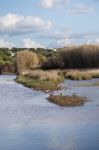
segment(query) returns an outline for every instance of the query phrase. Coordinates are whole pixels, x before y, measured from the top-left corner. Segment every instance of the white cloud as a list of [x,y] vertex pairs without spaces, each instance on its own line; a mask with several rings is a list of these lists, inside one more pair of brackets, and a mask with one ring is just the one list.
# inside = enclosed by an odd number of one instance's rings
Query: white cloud
[[52,33],[51,31],[49,34],[44,34],[40,37],[47,39],[45,38],[50,39],[58,40],[65,39],[81,39],[92,36],[93,34],[93,37],[95,33],[73,33],[69,31],[65,32],[61,31],[56,31]]
[[46,21],[39,17],[27,16],[23,16],[15,14],[8,13],[8,14],[4,16],[0,16],[0,34],[14,35],[17,34],[15,35],[20,34],[30,33],[33,32],[31,33],[39,32],[50,29],[52,25],[52,22],[50,21]]
[[62,46],[62,48],[70,45],[71,44],[70,39],[60,39],[62,40],[57,40],[50,45],[50,47],[57,48],[61,48]]
[[41,38],[48,39],[52,39],[59,40],[69,38],[69,34],[67,32],[55,31],[56,32],[52,32],[41,35]]
[[67,3],[69,0],[41,0],[40,5],[41,7],[50,9],[53,8],[59,7]]
[[87,6],[81,3],[77,4],[75,6],[68,10],[68,14],[72,15],[79,14],[90,13],[94,11],[94,7],[90,6]]
[[35,43],[37,42],[30,40],[32,39],[26,38],[28,39],[23,39],[23,47],[26,48],[36,48],[34,49],[41,48],[46,48],[44,46],[38,43]]
[[91,45],[89,44],[94,44],[99,45],[99,38],[91,38],[93,39],[89,39],[86,44]]
[[59,40],[63,39],[64,41],[64,39],[77,40],[88,39],[92,39],[94,36],[94,38],[99,36],[99,32],[92,32],[78,33],[73,33],[69,31],[65,32],[61,31],[57,31],[53,32],[47,33],[41,35],[41,38],[55,40]]
[[86,43],[86,44],[91,45],[89,44],[93,44],[93,40],[92,39],[88,39]]
[[0,48],[11,48],[16,46],[12,43],[4,40],[5,39],[0,39]]
[[96,44],[99,44],[99,38],[96,39]]

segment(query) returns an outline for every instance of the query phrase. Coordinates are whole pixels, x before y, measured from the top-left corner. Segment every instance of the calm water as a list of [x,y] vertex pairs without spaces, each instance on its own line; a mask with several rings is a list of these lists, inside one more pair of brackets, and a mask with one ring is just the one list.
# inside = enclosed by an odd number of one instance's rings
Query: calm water
[[[64,82],[63,86],[68,86],[67,93],[70,94],[75,92],[79,95],[85,96],[92,101],[87,103],[83,106],[79,107],[73,107],[67,108],[59,107],[53,104],[49,103],[46,99],[48,95],[41,92],[34,91],[14,82],[15,76],[0,76],[0,150],[99,150],[99,87],[91,87],[78,86],[80,87],[74,86],[81,82],[82,84],[82,81],[72,81],[68,80]],[[94,83],[98,80],[96,79],[89,81],[83,81],[88,83],[90,82]]]

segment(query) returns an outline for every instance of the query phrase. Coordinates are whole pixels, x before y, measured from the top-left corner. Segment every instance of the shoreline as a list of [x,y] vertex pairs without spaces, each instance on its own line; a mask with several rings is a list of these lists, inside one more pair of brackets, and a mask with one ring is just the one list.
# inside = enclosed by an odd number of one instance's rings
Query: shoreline
[[18,83],[19,83],[27,87],[37,91],[41,91],[47,93],[49,93],[49,95],[46,99],[51,103],[55,104],[61,107],[61,106],[66,107],[72,107],[85,105],[83,104],[86,102],[88,101],[83,97],[77,96],[77,94],[76,93],[70,96],[66,95],[59,94],[55,95],[54,95],[49,92],[52,92],[60,89],[59,84],[62,82],[57,82],[57,83],[50,81],[35,79],[28,77],[22,76],[18,76],[15,81]]
[[21,76],[17,76],[15,80],[16,82],[21,84],[25,86],[26,87],[30,88],[37,91],[41,91],[47,93],[45,92],[50,92],[55,91],[60,89],[60,88],[59,84],[63,82],[56,82],[44,80],[34,79],[29,77]]

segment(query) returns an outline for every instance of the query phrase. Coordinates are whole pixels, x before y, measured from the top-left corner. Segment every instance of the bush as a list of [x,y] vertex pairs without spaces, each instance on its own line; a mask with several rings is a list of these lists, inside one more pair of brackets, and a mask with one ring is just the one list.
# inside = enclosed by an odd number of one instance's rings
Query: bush
[[36,53],[28,51],[29,50],[27,50],[18,52],[17,51],[16,58],[17,70],[19,74],[23,74],[21,73],[25,70],[32,69],[37,67],[39,62],[39,59]]
[[10,64],[14,61],[13,60],[11,56],[11,53],[7,50],[9,49],[0,48],[0,65],[9,64]]
[[46,61],[46,57],[44,55],[40,54],[38,54],[39,62],[39,66],[40,66]]

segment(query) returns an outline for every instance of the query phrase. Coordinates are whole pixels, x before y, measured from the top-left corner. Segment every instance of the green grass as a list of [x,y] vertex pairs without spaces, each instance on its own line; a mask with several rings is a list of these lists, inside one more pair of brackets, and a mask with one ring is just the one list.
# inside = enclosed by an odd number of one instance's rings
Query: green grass
[[59,83],[60,82],[55,82],[47,80],[34,79],[30,77],[26,76],[18,76],[16,79],[17,82],[22,84],[27,87],[32,88],[35,90],[47,91],[47,90],[51,91],[59,89],[59,85],[58,87]]

